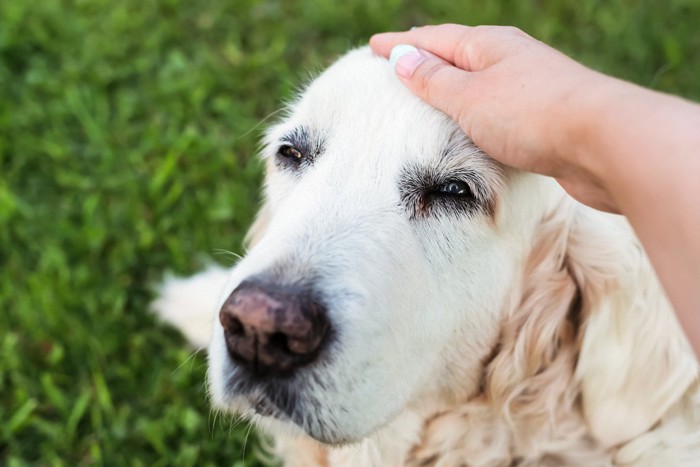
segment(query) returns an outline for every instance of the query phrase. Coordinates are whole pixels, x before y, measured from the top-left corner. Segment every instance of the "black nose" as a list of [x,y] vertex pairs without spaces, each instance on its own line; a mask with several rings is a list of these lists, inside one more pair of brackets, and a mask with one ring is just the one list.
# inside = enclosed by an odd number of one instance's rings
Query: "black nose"
[[219,316],[223,327],[226,344],[229,355],[256,375],[263,376],[269,375],[282,376],[288,375],[296,369],[314,360],[329,329],[328,319],[324,308],[306,292],[297,292],[251,282],[245,282],[232,292],[222,307]]

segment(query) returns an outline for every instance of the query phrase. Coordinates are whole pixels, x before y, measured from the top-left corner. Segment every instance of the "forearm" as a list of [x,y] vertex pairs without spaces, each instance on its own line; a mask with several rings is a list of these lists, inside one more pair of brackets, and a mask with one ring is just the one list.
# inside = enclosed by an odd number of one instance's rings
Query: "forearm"
[[697,354],[700,355],[700,106],[686,101],[616,80],[610,79],[605,86],[600,86],[588,96],[586,141],[579,143],[578,162],[584,164],[601,184],[619,210],[629,219],[645,249],[660,279]]

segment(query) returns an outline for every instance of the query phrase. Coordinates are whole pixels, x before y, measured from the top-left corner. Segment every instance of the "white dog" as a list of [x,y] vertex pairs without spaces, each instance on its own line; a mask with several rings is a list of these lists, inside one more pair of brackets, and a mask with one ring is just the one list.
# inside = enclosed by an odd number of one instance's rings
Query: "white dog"
[[388,62],[364,48],[349,53],[309,85],[282,121],[269,131],[262,156],[267,165],[265,203],[251,232],[252,248],[233,270],[212,269],[191,279],[170,280],[154,308],[200,346],[209,338],[209,384],[213,406],[250,417],[274,435],[276,452],[289,465],[370,466],[411,465],[470,466],[583,465],[700,465],[700,390],[698,364],[636,238],[623,218],[594,211],[572,200],[553,180],[503,167],[484,155],[448,117],[415,98],[395,77]]

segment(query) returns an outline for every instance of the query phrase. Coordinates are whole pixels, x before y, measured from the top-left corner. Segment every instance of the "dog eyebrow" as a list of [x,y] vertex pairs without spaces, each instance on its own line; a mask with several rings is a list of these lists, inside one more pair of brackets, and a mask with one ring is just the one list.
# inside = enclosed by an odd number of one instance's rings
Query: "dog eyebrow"
[[308,148],[309,144],[311,140],[308,129],[302,126],[300,126],[292,129],[284,134],[281,138],[281,140],[295,146],[295,147],[301,151]]

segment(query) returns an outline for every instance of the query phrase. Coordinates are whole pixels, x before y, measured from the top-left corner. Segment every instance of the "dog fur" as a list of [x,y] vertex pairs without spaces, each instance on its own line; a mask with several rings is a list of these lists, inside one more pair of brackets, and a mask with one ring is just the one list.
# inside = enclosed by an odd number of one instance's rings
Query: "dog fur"
[[[503,167],[484,155],[449,118],[415,98],[397,81],[387,61],[362,48],[349,53],[316,78],[290,106],[287,115],[268,132],[261,155],[266,164],[265,202],[250,232],[250,250],[232,270],[213,267],[194,278],[167,280],[153,308],[165,319],[181,329],[197,347],[208,344],[210,393],[214,407],[250,418],[274,437],[274,452],[290,466],[428,465],[449,466],[622,465],[627,466],[700,465],[700,390],[697,361],[635,235],[623,217],[598,212],[573,201],[553,180]],[[311,287],[324,298],[334,334],[317,360],[288,377],[269,384],[251,381],[227,354],[217,313],[222,303],[243,279],[262,276],[279,283]],[[469,186],[469,197],[444,197],[439,190],[454,179]],[[305,158],[291,163],[277,153],[283,144],[298,147]]]

